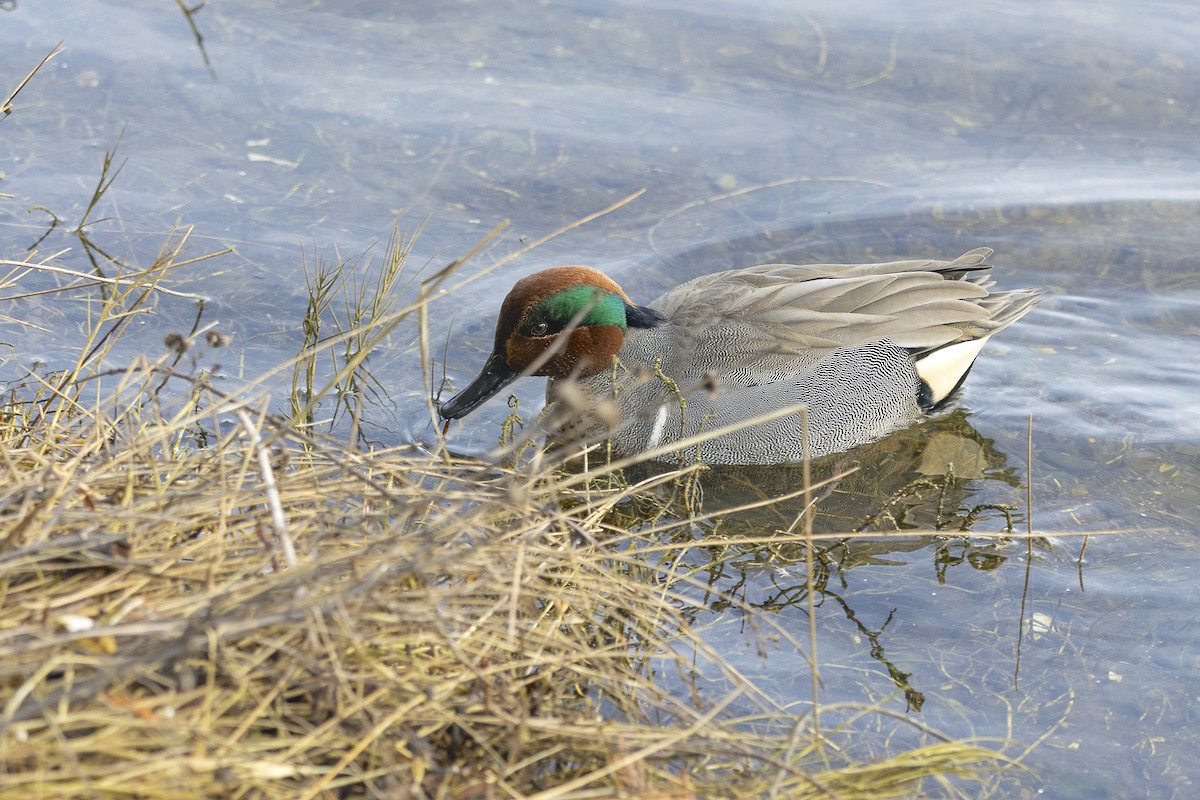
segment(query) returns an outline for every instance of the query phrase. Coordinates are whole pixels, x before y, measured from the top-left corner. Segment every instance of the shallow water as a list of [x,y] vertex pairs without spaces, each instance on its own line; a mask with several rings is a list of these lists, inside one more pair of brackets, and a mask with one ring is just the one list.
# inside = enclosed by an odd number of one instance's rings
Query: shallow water
[[[1033,528],[1048,535],[1031,553],[1007,540],[890,538],[830,547],[820,562],[826,590],[818,610],[824,701],[878,702],[954,736],[1010,737],[1032,772],[1011,776],[1010,797],[1192,797],[1200,770],[1197,728],[1200,628],[1192,612],[1200,519],[1200,371],[1195,358],[1200,330],[1200,155],[1195,134],[1200,117],[1200,11],[1188,3],[864,3],[702,2],[536,4],[463,2],[211,3],[194,16],[203,51],[174,3],[65,0],[0,10],[7,89],[60,39],[68,48],[24,89],[1,128],[0,236],[8,259],[72,247],[71,265],[87,269],[83,243],[65,231],[79,223],[109,147],[125,165],[86,228],[93,243],[148,264],[173,224],[193,225],[195,252],[231,245],[237,252],[178,275],[172,286],[212,297],[204,317],[235,337],[217,377],[233,387],[296,354],[305,300],[303,263],[377,257],[395,219],[419,233],[411,263],[439,267],[466,252],[504,219],[510,226],[463,269],[467,276],[534,240],[644,189],[640,198],[560,236],[434,305],[431,335],[455,385],[465,386],[489,349],[497,301],[516,277],[555,262],[598,266],[643,301],[696,274],[767,261],[829,262],[951,256],[987,244],[1001,287],[1044,286],[1049,295],[1038,310],[989,344],[953,414],[852,455],[863,468],[825,500],[826,527],[929,527],[983,504],[1017,504],[1016,527],[1025,525],[1025,479],[1031,479]],[[381,442],[432,440],[414,328],[400,327],[370,361],[388,397],[371,407],[370,436]],[[783,552],[749,548],[705,567],[718,587],[765,608],[806,637],[803,567]],[[36,360],[52,370],[70,359],[83,305],[33,302],[5,313],[42,325],[42,331],[4,327],[6,383]],[[807,668],[781,645],[763,659],[733,613],[698,597],[699,619],[736,662],[801,708],[810,699]],[[796,486],[794,469],[707,476],[706,509]],[[160,350],[163,333],[191,326],[195,306],[162,298],[116,358]],[[508,409],[496,400],[451,432],[457,449],[486,451]],[[787,528],[787,508],[736,517],[723,524],[736,533]],[[940,479],[952,460],[959,480],[942,491],[906,492],[913,478]],[[538,380],[517,389],[528,411],[541,401]],[[985,511],[977,530],[1002,530],[999,514]],[[1028,417],[1033,416],[1033,470],[1025,465]]]

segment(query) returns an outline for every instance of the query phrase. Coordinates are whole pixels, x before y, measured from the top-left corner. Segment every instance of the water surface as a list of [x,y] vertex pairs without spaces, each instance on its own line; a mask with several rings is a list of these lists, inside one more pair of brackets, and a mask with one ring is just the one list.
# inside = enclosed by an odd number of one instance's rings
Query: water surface
[[[1200,631],[1194,608],[1200,439],[1200,294],[1199,11],[1189,3],[952,3],[614,2],[212,3],[194,15],[203,48],[174,3],[62,0],[52,5],[20,3],[0,13],[6,84],[11,86],[60,39],[67,48],[23,91],[1,130],[0,233],[9,259],[71,247],[74,267],[88,269],[87,251],[75,235],[108,148],[124,166],[86,228],[92,243],[147,264],[175,224],[191,226],[195,253],[232,246],[236,252],[178,275],[172,286],[212,298],[204,313],[235,339],[219,357],[218,380],[235,387],[295,355],[305,303],[304,262],[357,260],[368,275],[396,219],[418,235],[410,264],[442,267],[507,219],[509,226],[463,269],[469,275],[534,240],[644,189],[641,197],[546,244],[434,305],[431,334],[453,384],[465,386],[489,350],[497,301],[517,277],[553,263],[588,263],[610,274],[641,302],[694,275],[767,261],[827,262],[951,256],[989,245],[1001,287],[1045,286],[1043,306],[988,345],[953,413],[850,456],[861,468],[822,504],[826,530],[955,528],[977,504],[1018,505],[1013,522],[1048,534],[1032,551],[1007,539],[904,536],[831,544],[820,560],[819,647],[825,701],[878,702],[951,735],[1012,740],[1031,772],[1009,776],[1003,797],[1191,797],[1200,771],[1196,726]],[[747,547],[694,563],[718,589],[775,613],[799,635],[808,625],[802,565],[792,550]],[[384,393],[373,402],[365,430],[378,443],[433,440],[415,328],[403,325],[370,359]],[[799,714],[811,698],[805,664],[784,646],[754,643],[735,611],[698,593],[696,619],[739,667],[763,678]],[[14,382],[35,362],[53,370],[70,360],[83,304],[33,301],[5,312],[42,328],[5,327],[0,380]],[[794,469],[713,473],[703,484],[707,509],[796,487]],[[193,324],[195,305],[162,298],[113,359],[160,351],[163,333]],[[485,453],[508,409],[497,399],[451,432],[457,449]],[[786,529],[795,510],[783,506],[693,530],[698,538]],[[537,380],[515,388],[529,412],[541,402]],[[975,529],[1002,531],[1003,515],[982,510]],[[1033,464],[1025,464],[1028,418],[1033,417]],[[264,387],[282,397],[286,375]],[[58,279],[31,276],[30,289]]]

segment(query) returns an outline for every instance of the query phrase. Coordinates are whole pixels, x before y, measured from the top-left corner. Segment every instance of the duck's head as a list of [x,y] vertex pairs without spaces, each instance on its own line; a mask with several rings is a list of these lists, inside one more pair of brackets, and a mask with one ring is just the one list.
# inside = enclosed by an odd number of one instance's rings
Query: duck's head
[[466,388],[438,409],[440,416],[448,420],[458,419],[468,414],[522,374],[562,378],[570,376],[587,377],[607,369],[623,343],[627,327],[650,327],[664,321],[657,312],[634,305],[615,282],[596,270],[582,266],[561,266],[540,271],[518,281],[503,301],[497,323],[493,350],[479,376]]

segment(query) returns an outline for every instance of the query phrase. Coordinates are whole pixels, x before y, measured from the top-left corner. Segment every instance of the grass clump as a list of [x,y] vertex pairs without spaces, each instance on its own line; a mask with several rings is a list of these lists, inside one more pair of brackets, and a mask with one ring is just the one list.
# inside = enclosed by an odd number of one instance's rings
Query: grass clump
[[[805,709],[785,708],[714,652],[682,612],[690,578],[676,551],[666,558],[654,531],[614,527],[610,510],[646,486],[599,489],[585,475],[560,472],[544,458],[509,469],[412,447],[370,451],[305,426],[306,415],[275,416],[260,402],[214,389],[201,371],[180,371],[178,354],[220,345],[220,335],[200,330],[176,341],[160,359],[113,371],[88,358],[22,400],[14,396],[0,419],[0,792],[17,796],[226,798],[405,797],[883,797],[904,794],[923,776],[985,772],[996,764],[996,753],[966,744],[936,743],[879,763],[832,766]],[[168,273],[180,251],[166,248],[160,268],[138,276],[143,282]],[[393,311],[387,326],[415,310]]]

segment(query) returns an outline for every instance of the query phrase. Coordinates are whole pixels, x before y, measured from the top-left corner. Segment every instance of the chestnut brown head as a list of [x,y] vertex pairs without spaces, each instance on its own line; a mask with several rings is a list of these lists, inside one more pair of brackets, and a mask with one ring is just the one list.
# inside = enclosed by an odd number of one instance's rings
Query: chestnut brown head
[[634,306],[618,285],[602,273],[585,266],[561,266],[540,271],[517,282],[504,300],[497,323],[493,350],[479,376],[465,389],[438,409],[444,419],[457,419],[465,416],[522,374],[561,378],[570,376],[587,377],[607,369],[623,343],[632,317],[635,325],[655,325],[662,319],[655,312]]

